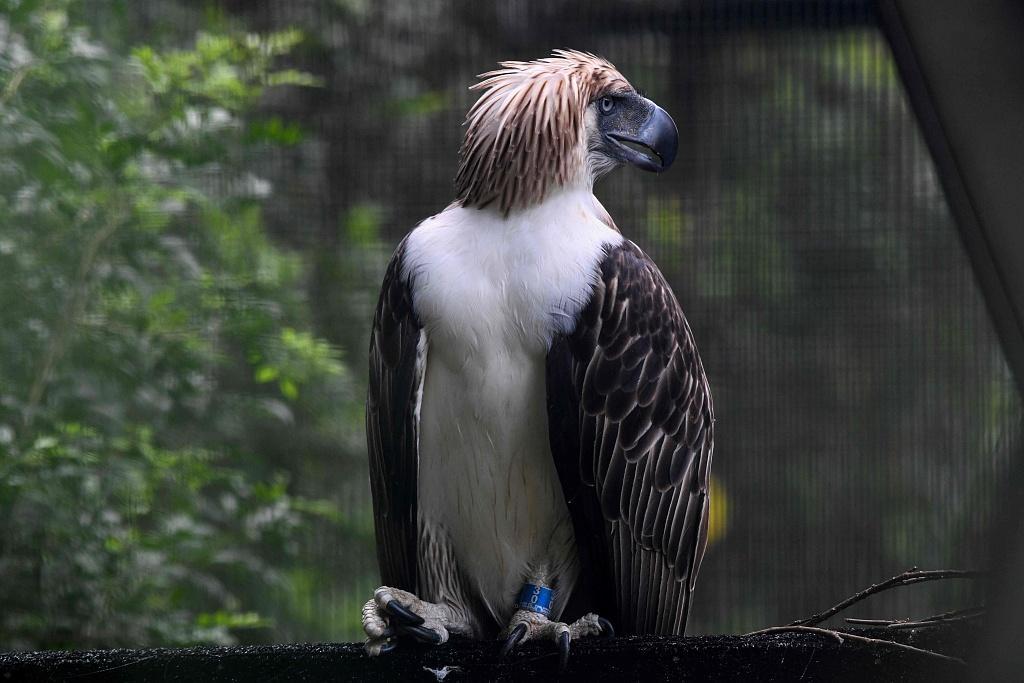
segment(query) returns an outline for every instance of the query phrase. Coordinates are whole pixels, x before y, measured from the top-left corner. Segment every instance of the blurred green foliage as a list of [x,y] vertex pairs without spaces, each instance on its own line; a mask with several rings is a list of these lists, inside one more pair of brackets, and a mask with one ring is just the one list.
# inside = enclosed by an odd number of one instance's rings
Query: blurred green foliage
[[0,649],[233,642],[239,629],[264,629],[276,619],[302,619],[290,612],[286,584],[302,529],[340,522],[335,505],[294,495],[279,460],[259,440],[270,429],[280,442],[361,427],[357,411],[339,409],[344,403],[360,404],[338,351],[311,332],[300,258],[270,243],[262,223],[260,203],[270,188],[243,163],[254,147],[299,142],[299,128],[280,120],[250,121],[247,117],[267,87],[315,85],[314,78],[274,65],[303,39],[299,32],[198,34],[189,50],[162,50],[140,45],[125,53],[98,40],[75,21],[75,2],[11,0],[0,11],[0,303],[4,314],[0,358]]

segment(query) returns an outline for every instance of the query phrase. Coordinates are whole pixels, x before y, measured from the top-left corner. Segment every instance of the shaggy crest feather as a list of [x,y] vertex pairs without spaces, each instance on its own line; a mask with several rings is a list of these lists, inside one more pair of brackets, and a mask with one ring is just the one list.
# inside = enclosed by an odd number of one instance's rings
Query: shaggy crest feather
[[541,202],[552,188],[578,182],[587,171],[587,142],[585,138],[585,113],[589,103],[607,93],[632,91],[632,87],[611,63],[590,53],[568,50],[555,50],[553,56],[533,61],[508,61],[500,63],[501,69],[478,75],[482,80],[469,89],[485,91],[466,115],[467,132],[460,152],[459,167],[455,182],[458,202],[464,207],[481,208],[496,203],[502,214]]

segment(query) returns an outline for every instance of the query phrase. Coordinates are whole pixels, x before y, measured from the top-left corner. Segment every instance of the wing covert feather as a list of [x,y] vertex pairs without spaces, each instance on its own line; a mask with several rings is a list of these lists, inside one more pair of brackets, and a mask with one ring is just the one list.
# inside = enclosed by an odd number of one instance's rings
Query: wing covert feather
[[574,522],[585,575],[595,570],[602,579],[590,581],[589,590],[596,596],[613,596],[618,627],[625,632],[681,633],[684,627],[691,593],[707,539],[708,491],[713,442],[713,411],[709,387],[691,331],[676,298],[656,265],[637,247],[628,240],[606,252],[595,287],[572,334],[556,341],[548,358],[548,401],[553,453]]

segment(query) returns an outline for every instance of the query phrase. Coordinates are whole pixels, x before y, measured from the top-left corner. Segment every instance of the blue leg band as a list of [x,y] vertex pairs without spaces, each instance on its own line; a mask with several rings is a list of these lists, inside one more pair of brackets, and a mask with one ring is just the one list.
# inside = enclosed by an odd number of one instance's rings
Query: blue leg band
[[551,605],[554,594],[554,590],[545,586],[532,584],[528,583],[524,583],[514,607],[519,609],[530,611],[546,616],[550,615]]

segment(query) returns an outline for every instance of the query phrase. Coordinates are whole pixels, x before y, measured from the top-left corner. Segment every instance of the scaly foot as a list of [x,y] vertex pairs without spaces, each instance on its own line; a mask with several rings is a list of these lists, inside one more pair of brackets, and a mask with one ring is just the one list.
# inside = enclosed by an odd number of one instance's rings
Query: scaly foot
[[571,624],[551,621],[545,616],[537,612],[519,609],[513,616],[508,626],[502,635],[506,639],[501,651],[503,657],[518,645],[529,640],[544,639],[555,641],[559,651],[559,668],[564,669],[568,661],[570,641],[581,637],[598,635],[614,637],[614,629],[609,621],[593,613],[588,613]]
[[396,588],[381,586],[374,592],[374,596],[362,608],[362,624],[367,637],[365,648],[369,655],[374,656],[388,652],[394,649],[400,636],[410,636],[421,642],[439,644],[448,641],[450,631],[463,632],[464,624],[452,608],[446,605],[423,601],[413,594]]

